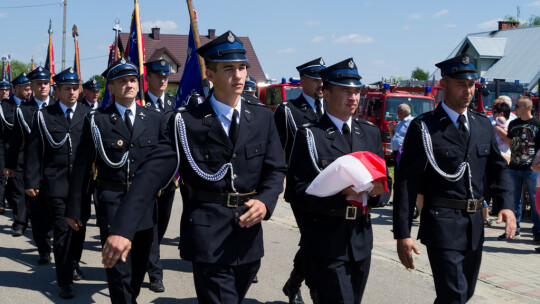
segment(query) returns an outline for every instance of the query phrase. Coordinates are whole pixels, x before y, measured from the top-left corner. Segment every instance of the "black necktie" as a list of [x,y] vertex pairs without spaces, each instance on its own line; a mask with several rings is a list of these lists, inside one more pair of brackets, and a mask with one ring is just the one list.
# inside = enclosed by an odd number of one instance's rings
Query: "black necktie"
[[469,134],[467,129],[465,125],[466,120],[464,115],[462,114],[460,114],[458,118],[459,126],[459,130],[461,134],[467,143],[468,143],[469,139]]
[[347,141],[349,145],[349,147],[352,147],[352,140],[351,136],[350,129],[349,125],[346,123],[344,123],[342,127],[342,133],[345,138]]
[[236,141],[238,135],[239,127],[237,120],[238,120],[238,111],[235,109],[233,113],[232,119],[229,131],[229,137],[231,141],[233,144],[234,145]]
[[66,116],[68,123],[68,125],[70,125],[72,120],[71,115],[73,112],[74,111],[70,108],[69,107],[66,111],[67,116]]
[[126,109],[125,113],[124,118],[125,123],[130,134],[131,134],[133,130],[133,126],[130,118],[129,115],[131,112],[131,110],[130,109]]
[[156,102],[158,105],[159,109],[164,110],[164,106],[163,102],[161,98],[158,98]]
[[320,118],[321,118],[323,114],[322,111],[322,104],[320,100],[321,99],[316,99],[315,101],[316,113],[319,119]]

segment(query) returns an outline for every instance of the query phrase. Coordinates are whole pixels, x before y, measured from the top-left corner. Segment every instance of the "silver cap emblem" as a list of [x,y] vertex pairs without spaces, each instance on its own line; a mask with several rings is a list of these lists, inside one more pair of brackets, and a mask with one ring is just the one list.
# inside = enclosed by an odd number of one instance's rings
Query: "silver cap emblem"
[[351,69],[355,68],[354,67],[354,63],[351,59],[348,63],[348,67]]
[[235,39],[232,33],[232,32],[229,31],[228,37],[227,38],[230,43],[234,43]]

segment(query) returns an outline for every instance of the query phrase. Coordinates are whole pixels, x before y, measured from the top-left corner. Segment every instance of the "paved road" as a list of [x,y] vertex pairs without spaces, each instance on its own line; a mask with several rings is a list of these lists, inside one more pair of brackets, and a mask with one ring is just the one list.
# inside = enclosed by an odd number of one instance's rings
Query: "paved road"
[[[101,265],[100,252],[101,248],[95,218],[90,221],[81,265],[85,274],[85,280],[76,283],[74,287],[76,296],[72,301],[58,298],[53,265],[37,266],[37,253],[31,241],[31,234],[28,230],[23,237],[15,238],[10,236],[11,214],[9,210],[5,215],[0,215],[0,280],[1,290],[0,303],[109,303],[104,271]],[[486,229],[486,252],[481,272],[483,278],[479,282],[476,295],[470,303],[540,303],[540,292],[535,294],[536,290],[540,290],[540,254],[533,253],[534,246],[526,232],[524,239],[510,243],[495,240],[501,228]],[[375,245],[370,276],[364,299],[364,303],[432,303],[435,296],[426,253],[416,259],[417,270],[409,273],[399,264],[391,234],[391,206],[374,212],[373,219],[375,234]],[[266,253],[259,274],[260,283],[252,285],[245,303],[286,303],[286,298],[280,290],[288,277],[297,248],[299,235],[288,204],[280,200],[272,219],[264,224]],[[138,299],[140,303],[197,303],[194,289],[190,263],[181,260],[177,249],[181,203],[177,195],[170,224],[162,246],[162,259],[165,270],[164,275],[165,293],[157,294],[150,291],[146,282]],[[307,289],[303,287],[302,291],[307,304],[311,303]],[[511,265],[512,269],[504,268],[502,264]]]

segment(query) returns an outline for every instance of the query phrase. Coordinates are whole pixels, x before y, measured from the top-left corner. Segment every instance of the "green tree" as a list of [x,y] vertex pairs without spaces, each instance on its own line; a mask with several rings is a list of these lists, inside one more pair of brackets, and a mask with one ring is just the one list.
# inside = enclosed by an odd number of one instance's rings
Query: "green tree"
[[28,73],[31,69],[31,65],[30,63],[26,64],[20,61],[16,60],[12,60],[11,63],[11,71],[12,79],[16,78],[19,75],[23,72],[24,72]]
[[410,77],[418,80],[428,80],[429,76],[429,72],[421,69],[420,67],[415,67],[417,68],[413,70]]
[[529,26],[539,26],[540,24],[540,16],[532,15],[529,18],[527,24]]

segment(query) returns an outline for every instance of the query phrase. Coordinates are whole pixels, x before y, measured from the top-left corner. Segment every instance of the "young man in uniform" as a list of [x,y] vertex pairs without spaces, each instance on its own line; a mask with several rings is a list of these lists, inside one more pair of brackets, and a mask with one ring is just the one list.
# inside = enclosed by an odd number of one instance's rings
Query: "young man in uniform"
[[[74,171],[78,172],[70,184],[66,214],[67,221],[74,230],[80,230],[84,225],[84,211],[90,209],[90,202],[86,197],[90,191],[89,187],[92,178],[97,188],[96,195],[98,200],[97,221],[100,231],[101,241],[103,245],[111,233],[110,229],[114,224],[122,198],[129,189],[141,163],[149,156],[153,146],[157,144],[158,137],[165,124],[161,114],[154,108],[148,108],[137,105],[136,99],[139,88],[137,67],[132,63],[122,58],[111,65],[102,75],[109,80],[109,91],[113,93],[116,99],[110,106],[92,111],[85,119],[80,147],[75,158]],[[155,195],[151,195],[145,203],[145,209],[136,214],[123,214],[134,226],[132,238],[133,244],[130,254],[125,260],[111,265],[106,270],[111,303],[135,303],[143,281],[152,244],[155,219]]]
[[[307,194],[306,190],[321,170],[341,156],[358,151],[369,151],[383,158],[382,145],[379,131],[374,125],[364,120],[352,118],[360,99],[360,78],[354,60],[350,58],[319,71],[324,87],[323,92],[327,110],[320,120],[314,124],[307,124],[297,132],[289,164],[285,198],[296,210],[296,216],[301,224],[300,252],[306,271],[306,281],[309,287],[317,292],[317,303],[361,303],[370,268],[373,237],[369,212],[363,208],[352,205],[346,201],[346,195],[359,195],[349,187],[334,196],[318,197]],[[385,187],[382,181],[373,181],[374,187],[370,194],[369,204],[376,204]],[[312,154],[308,145],[308,134],[313,134],[313,145],[317,150]]]
[[10,83],[5,79],[1,79],[0,82],[0,101],[5,100],[3,99],[8,99],[10,94]]
[[10,98],[1,102],[1,110],[0,114],[1,118],[0,124],[1,158],[1,163],[0,170],[2,170],[2,178],[0,178],[1,185],[0,186],[1,190],[0,199],[2,203],[1,207],[3,207],[4,199],[8,201],[13,210],[14,222],[12,233],[13,237],[21,236],[28,224],[28,217],[27,210],[24,198],[24,186],[22,177],[22,173],[19,169],[13,178],[8,178],[3,174],[5,163],[5,157],[9,149],[9,145],[10,139],[13,135],[15,109],[32,96],[31,95],[30,80],[27,78],[26,73],[23,72],[12,81],[14,93]]
[[[152,244],[147,271],[149,276],[150,284],[149,289],[155,292],[164,292],[165,288],[163,282],[163,267],[160,258],[160,245],[169,223],[176,187],[174,183],[169,183],[168,189],[162,189],[160,196],[157,199],[157,220],[154,229],[154,240]],[[170,72],[170,64],[166,61],[162,59],[145,63],[147,73],[146,78],[148,88],[145,94],[146,107],[153,107],[164,115],[170,114],[175,109],[175,97],[165,92],[167,88]]]
[[101,100],[99,100],[100,89],[101,89],[99,81],[97,79],[93,79],[88,81],[83,84],[83,97],[80,103],[95,110],[96,109],[101,106]]
[[[24,166],[24,148],[30,135],[34,114],[38,109],[43,108],[55,101],[49,98],[50,88],[50,79],[51,75],[48,70],[40,66],[29,73],[27,77],[31,81],[30,86],[34,96],[17,107],[14,114],[14,120],[13,135],[10,139],[8,152],[7,153],[4,174],[9,178],[21,179],[21,185],[24,190],[23,174]],[[36,197],[30,197],[26,194],[23,202],[27,206],[32,224],[32,235],[37,247],[39,256],[38,265],[44,265],[50,263],[50,257],[51,247],[49,241],[49,232],[52,228],[52,223],[49,222],[48,211],[46,203],[42,201],[40,196]]]
[[261,221],[270,217],[283,186],[284,170],[284,157],[274,123],[271,110],[258,103],[252,103],[241,96],[247,72],[247,59],[242,43],[230,30],[197,50],[206,61],[206,76],[214,84],[214,92],[203,104],[187,109],[179,109],[170,117],[167,132],[151,155],[142,166],[111,225],[111,234],[102,252],[104,267],[112,267],[120,257],[124,259],[130,248],[136,219],[125,214],[138,214],[147,208],[147,201],[154,194],[175,174],[177,167],[187,188],[183,193],[183,210],[181,223],[180,252],[182,259],[192,262],[196,292],[199,303],[241,303],[245,296],[259,268],[263,252],[263,241]]
[[512,192],[509,188],[511,182],[506,166],[506,161],[500,154],[489,119],[482,114],[471,111],[468,107],[475,93],[475,80],[477,76],[472,57],[466,53],[436,64],[441,70],[442,77],[441,84],[445,94],[444,99],[434,111],[420,115],[411,122],[404,140],[400,166],[395,184],[393,233],[397,243],[397,251],[401,262],[407,269],[415,269],[411,251],[419,252],[410,234],[417,194],[422,192],[424,199],[418,237],[427,248],[427,252],[432,270],[437,296],[434,303],[465,303],[473,296],[480,267],[484,237],[483,204],[483,179],[487,178],[493,200],[500,202],[501,206],[497,222],[506,221],[506,237],[513,238],[516,232],[516,222],[513,211]]
[[[79,146],[82,131],[83,119],[90,109],[85,107],[78,106],[79,90],[79,81],[77,73],[71,67],[54,76],[53,79],[57,85],[60,101],[44,108],[39,109],[34,116],[31,134],[25,146],[25,157],[24,178],[26,194],[31,197],[41,197],[40,202],[46,205],[54,233],[53,242],[57,281],[59,288],[59,296],[66,299],[74,297],[74,293],[72,288],[75,257],[81,257],[85,235],[85,230],[75,231],[71,230],[65,219],[66,204],[69,181],[79,172],[73,171],[74,158]],[[89,219],[89,211],[85,218]]]

